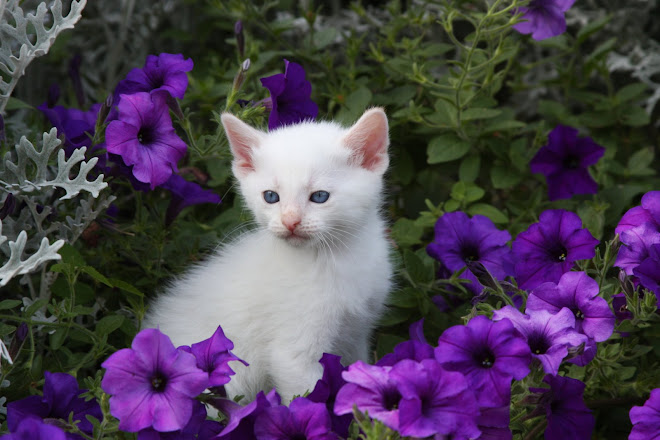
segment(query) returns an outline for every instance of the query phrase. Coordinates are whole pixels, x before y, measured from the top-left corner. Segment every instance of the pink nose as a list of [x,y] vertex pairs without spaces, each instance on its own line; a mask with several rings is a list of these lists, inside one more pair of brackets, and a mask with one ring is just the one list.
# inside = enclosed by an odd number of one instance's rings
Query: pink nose
[[296,228],[301,222],[301,217],[285,216],[282,219],[282,223],[289,231],[293,232]]

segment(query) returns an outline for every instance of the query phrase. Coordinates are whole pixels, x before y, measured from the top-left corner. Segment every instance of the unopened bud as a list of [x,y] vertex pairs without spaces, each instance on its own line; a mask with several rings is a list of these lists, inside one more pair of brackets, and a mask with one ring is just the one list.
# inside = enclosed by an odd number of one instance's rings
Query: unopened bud
[[237,74],[234,79],[233,85],[233,89],[236,93],[240,89],[245,80],[247,76],[247,72],[250,67],[251,62],[249,58],[244,60]]
[[240,58],[244,58],[244,38],[242,21],[238,20],[235,24],[234,29],[235,34],[237,43],[237,48]]
[[481,262],[477,261],[466,261],[466,266],[483,286],[488,287],[494,290],[499,290],[499,286],[497,282],[494,278]]
[[624,293],[630,297],[633,297],[635,290],[635,288],[630,276],[628,276],[624,270],[620,270],[618,277],[621,286]]
[[12,359],[16,359],[21,347],[27,336],[28,332],[28,327],[26,323],[21,323],[14,335],[10,344],[9,350],[9,354]]

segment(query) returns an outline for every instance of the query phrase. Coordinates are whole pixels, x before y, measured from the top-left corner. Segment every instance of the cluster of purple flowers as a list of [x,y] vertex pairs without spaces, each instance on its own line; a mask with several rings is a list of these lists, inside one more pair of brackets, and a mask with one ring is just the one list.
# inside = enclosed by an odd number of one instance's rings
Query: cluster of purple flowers
[[[212,191],[204,189],[196,183],[188,181],[178,174],[177,163],[187,154],[187,144],[176,134],[170,114],[170,108],[176,113],[181,113],[176,100],[183,98],[188,84],[187,72],[192,70],[193,62],[179,54],[163,53],[147,57],[144,67],[131,70],[124,80],[120,81],[112,95],[104,105],[94,103],[88,111],[54,105],[53,99],[43,104],[39,108],[64,137],[65,150],[69,155],[75,148],[88,147],[88,154],[99,157],[98,169],[107,175],[119,175],[128,177],[135,188],[144,191],[162,187],[172,192],[172,199],[167,215],[168,222],[172,221],[184,207],[201,203],[220,203],[220,197]],[[105,141],[92,144],[97,129],[101,129],[106,124]]]

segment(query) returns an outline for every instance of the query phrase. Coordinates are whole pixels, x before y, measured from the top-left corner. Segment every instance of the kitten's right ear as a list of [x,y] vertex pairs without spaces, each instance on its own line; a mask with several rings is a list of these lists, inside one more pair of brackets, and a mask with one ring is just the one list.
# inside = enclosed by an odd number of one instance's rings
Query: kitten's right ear
[[245,123],[238,118],[228,113],[221,114],[221,120],[227,136],[234,159],[232,166],[233,171],[236,177],[244,177],[254,170],[252,151],[259,147],[264,137],[263,133]]

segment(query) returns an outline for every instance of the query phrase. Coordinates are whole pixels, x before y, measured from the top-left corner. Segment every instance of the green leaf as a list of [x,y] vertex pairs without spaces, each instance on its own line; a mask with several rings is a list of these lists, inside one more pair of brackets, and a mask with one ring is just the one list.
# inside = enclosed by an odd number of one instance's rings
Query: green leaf
[[620,103],[632,100],[639,97],[646,91],[648,90],[648,86],[643,83],[639,82],[637,83],[629,84],[619,90],[616,94],[616,100]]
[[463,121],[483,119],[488,119],[493,118],[501,114],[503,112],[499,109],[479,108],[468,108],[461,114],[461,118]]
[[602,56],[613,50],[617,43],[618,37],[612,37],[600,44],[596,48],[585,60],[585,64],[589,64],[593,62]]
[[144,293],[143,293],[139,290],[130,284],[124,281],[119,279],[112,278],[108,280],[113,286],[122,290],[136,295],[142,297],[144,297]]
[[596,208],[591,202],[586,204],[582,204],[577,208],[577,213],[582,220],[584,225],[595,238],[599,240],[602,238],[605,221],[604,213],[604,209],[601,210]]
[[384,327],[391,326],[407,321],[410,316],[412,315],[413,311],[409,309],[393,308],[389,308],[385,314],[378,322],[378,326]]
[[371,102],[373,96],[370,90],[363,86],[348,95],[345,100],[345,107],[341,109],[336,118],[342,122],[350,124],[354,123],[369,105]]
[[653,162],[654,158],[654,153],[653,148],[643,148],[631,155],[628,161],[627,166],[628,173],[632,176],[646,176],[655,174],[654,170],[649,167]]
[[94,279],[99,282],[109,287],[114,287],[112,283],[103,275],[97,271],[94,267],[88,266],[84,266],[81,270],[85,273],[89,275]]
[[57,350],[61,348],[66,338],[68,332],[66,328],[59,328],[52,334],[51,334],[49,339],[50,343],[50,348],[53,350]]
[[644,126],[650,124],[650,117],[648,113],[641,107],[636,105],[632,106],[626,107],[621,117],[621,122],[625,125],[636,127]]
[[429,270],[420,257],[410,250],[405,250],[403,258],[405,267],[408,274],[415,283],[429,283],[433,281],[434,277],[433,269]]
[[421,239],[424,229],[413,220],[405,218],[401,218],[395,222],[391,229],[391,235],[393,240],[401,247],[409,247],[421,243]]
[[509,222],[508,216],[498,209],[491,205],[483,203],[479,203],[470,206],[467,210],[470,215],[483,215],[491,219],[494,223],[501,224],[505,224]]
[[449,199],[451,200],[446,201],[443,206],[444,211],[449,212],[453,212],[459,209],[460,207],[460,202],[454,199]]
[[416,308],[418,304],[416,289],[409,287],[396,291],[389,296],[387,300],[387,304],[393,306],[401,308]]
[[485,192],[483,189],[472,183],[460,181],[455,183],[452,187],[450,195],[452,198],[458,201],[464,201],[469,203],[478,200],[484,196]]
[[0,301],[0,310],[5,310],[12,309],[18,306],[18,305],[22,305],[22,301],[18,300],[14,300],[8,299],[6,300]]
[[17,98],[13,97],[9,97],[9,98],[6,105],[5,110],[9,111],[12,110],[18,110],[23,109],[34,110],[34,107],[23,101]]
[[460,139],[457,135],[451,133],[432,138],[428,145],[427,151],[429,164],[434,164],[452,161],[463,157],[470,149],[471,145],[468,141]]
[[612,16],[609,14],[601,18],[590,22],[580,29],[577,35],[577,39],[578,43],[582,43],[592,35],[600,30],[611,20]]
[[58,253],[62,256],[62,263],[72,264],[75,267],[80,267],[86,265],[85,261],[81,254],[74,247],[67,243],[65,243],[60,249]]
[[121,315],[108,315],[99,320],[96,325],[95,332],[100,336],[108,335],[119,328],[123,324],[125,317]]
[[39,299],[33,303],[29,306],[27,308],[24,312],[24,317],[28,318],[32,317],[37,311],[48,304],[48,300],[46,299]]
[[502,131],[513,130],[525,127],[527,125],[521,121],[513,120],[497,120],[490,122],[483,127],[482,133],[489,133],[498,131]]
[[324,48],[330,44],[336,39],[338,32],[335,27],[326,27],[326,28],[315,33],[313,37],[313,42],[317,49],[321,49]]
[[481,159],[479,154],[474,154],[465,157],[461,162],[459,169],[459,180],[467,182],[474,182],[479,175]]
[[495,165],[491,170],[490,177],[494,188],[499,189],[507,189],[512,187],[519,183],[522,178],[521,174],[511,169],[511,167],[506,167],[502,165]]
[[[387,334],[379,334],[377,341],[376,350],[377,358],[381,358],[385,355],[392,352],[395,346],[400,343],[405,341],[405,339],[399,336]],[[378,438],[386,438],[382,436],[377,437]]]

